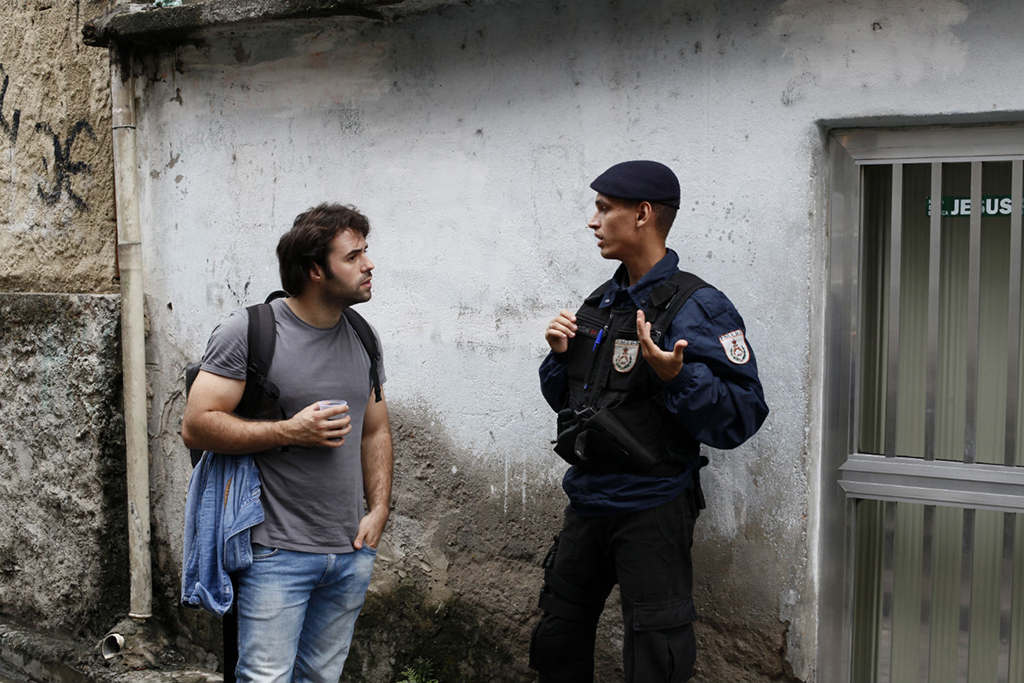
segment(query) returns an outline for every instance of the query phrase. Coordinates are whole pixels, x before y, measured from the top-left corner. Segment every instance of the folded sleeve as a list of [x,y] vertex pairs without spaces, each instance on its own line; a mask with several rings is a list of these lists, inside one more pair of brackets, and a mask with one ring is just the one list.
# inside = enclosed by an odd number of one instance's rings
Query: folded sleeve
[[200,368],[207,372],[232,379],[245,380],[248,361],[248,314],[246,309],[238,309],[223,318],[215,328],[211,334]]

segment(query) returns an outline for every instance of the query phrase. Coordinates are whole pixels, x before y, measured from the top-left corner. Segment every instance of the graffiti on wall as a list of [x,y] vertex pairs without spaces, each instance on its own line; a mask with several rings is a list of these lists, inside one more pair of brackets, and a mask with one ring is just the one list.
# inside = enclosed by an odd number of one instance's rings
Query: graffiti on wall
[[[75,191],[72,181],[77,176],[87,176],[92,174],[92,166],[89,162],[74,159],[75,142],[83,135],[95,142],[97,138],[91,124],[85,118],[73,124],[61,140],[61,133],[55,131],[48,121],[40,121],[35,124],[33,132],[46,138],[45,144],[52,144],[53,156],[52,164],[45,154],[40,157],[42,182],[37,183],[36,188],[39,199],[47,206],[57,206],[65,196],[76,210],[81,211],[88,209],[86,201]],[[6,99],[11,77],[0,62],[0,129],[9,142],[9,147],[13,152],[17,146],[21,119],[21,109],[12,109]]]
[[0,64],[0,76],[2,76],[2,83],[0,83],[0,127],[9,139],[12,146],[16,143],[20,121],[20,110],[15,109],[11,115],[11,120],[8,122],[4,109],[4,104],[6,95],[10,80],[2,64]]
[[[81,120],[74,125],[71,131],[62,144],[58,136],[46,122],[37,122],[35,129],[52,137],[54,156],[53,173],[54,177],[53,186],[45,191],[42,184],[37,185],[38,194],[47,205],[53,206],[58,203],[65,192],[75,207],[82,211],[87,208],[86,202],[74,192],[71,183],[72,177],[82,173],[91,174],[92,170],[90,163],[79,161],[72,161],[71,151],[77,137],[84,132],[95,141],[95,135],[91,126],[87,121]],[[49,172],[49,164],[44,156],[42,162],[45,170]]]

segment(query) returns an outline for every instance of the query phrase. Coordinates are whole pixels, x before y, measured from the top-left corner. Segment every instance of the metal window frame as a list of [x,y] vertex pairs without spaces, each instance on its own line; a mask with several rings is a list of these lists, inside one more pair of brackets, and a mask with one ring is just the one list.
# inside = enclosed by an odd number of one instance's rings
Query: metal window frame
[[914,503],[928,505],[991,510],[1024,514],[1024,467],[1008,468],[1004,465],[967,463],[954,461],[929,461],[919,458],[852,453],[840,468],[839,487],[852,498]]
[[[816,679],[848,683],[851,674],[853,594],[856,505],[858,499],[904,500],[930,505],[953,505],[966,508],[1024,512],[1024,467],[1012,473],[997,465],[971,465],[906,458],[859,454],[855,448],[859,411],[860,329],[862,229],[861,166],[875,164],[933,163],[933,170],[942,163],[1001,161],[1024,158],[1024,123],[974,126],[940,126],[920,128],[832,130],[828,138],[829,173],[827,226],[829,235],[825,321],[825,339],[819,555],[819,608]],[[926,449],[934,458],[934,405],[929,405]],[[1014,202],[1015,239],[1019,239],[1018,208]],[[938,280],[930,273],[929,289],[937,288]],[[929,261],[938,261],[934,243]],[[938,219],[933,219],[933,244]],[[1017,397],[1014,393],[1007,400],[1016,403]]]

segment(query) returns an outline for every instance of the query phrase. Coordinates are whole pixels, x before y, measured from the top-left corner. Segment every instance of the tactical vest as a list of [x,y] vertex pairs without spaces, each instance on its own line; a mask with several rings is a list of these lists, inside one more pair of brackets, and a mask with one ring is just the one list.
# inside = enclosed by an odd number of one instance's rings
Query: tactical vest
[[[630,300],[625,306],[598,308],[610,280],[589,296],[576,314],[577,332],[569,342],[567,366],[569,394],[567,407],[558,413],[558,436],[554,450],[568,462],[597,472],[623,472],[655,476],[669,476],[682,471],[699,456],[699,443],[679,426],[665,406],[663,396],[665,384],[643,358],[636,329],[637,309]],[[652,324],[651,339],[657,345],[682,306],[696,290],[709,285],[691,273],[679,272],[652,289],[646,309],[647,320]]]

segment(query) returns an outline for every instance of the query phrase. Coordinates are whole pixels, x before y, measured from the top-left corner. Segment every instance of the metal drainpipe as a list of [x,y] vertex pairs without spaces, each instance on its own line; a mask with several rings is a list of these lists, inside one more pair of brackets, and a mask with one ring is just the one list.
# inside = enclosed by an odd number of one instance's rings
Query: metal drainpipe
[[137,182],[135,102],[130,50],[112,42],[110,56],[115,193],[118,237],[118,260],[120,273],[124,412],[126,431],[129,557],[130,563],[130,617],[143,620],[152,616],[152,590],[150,544],[150,499],[144,323],[144,295],[142,275],[142,251]]

